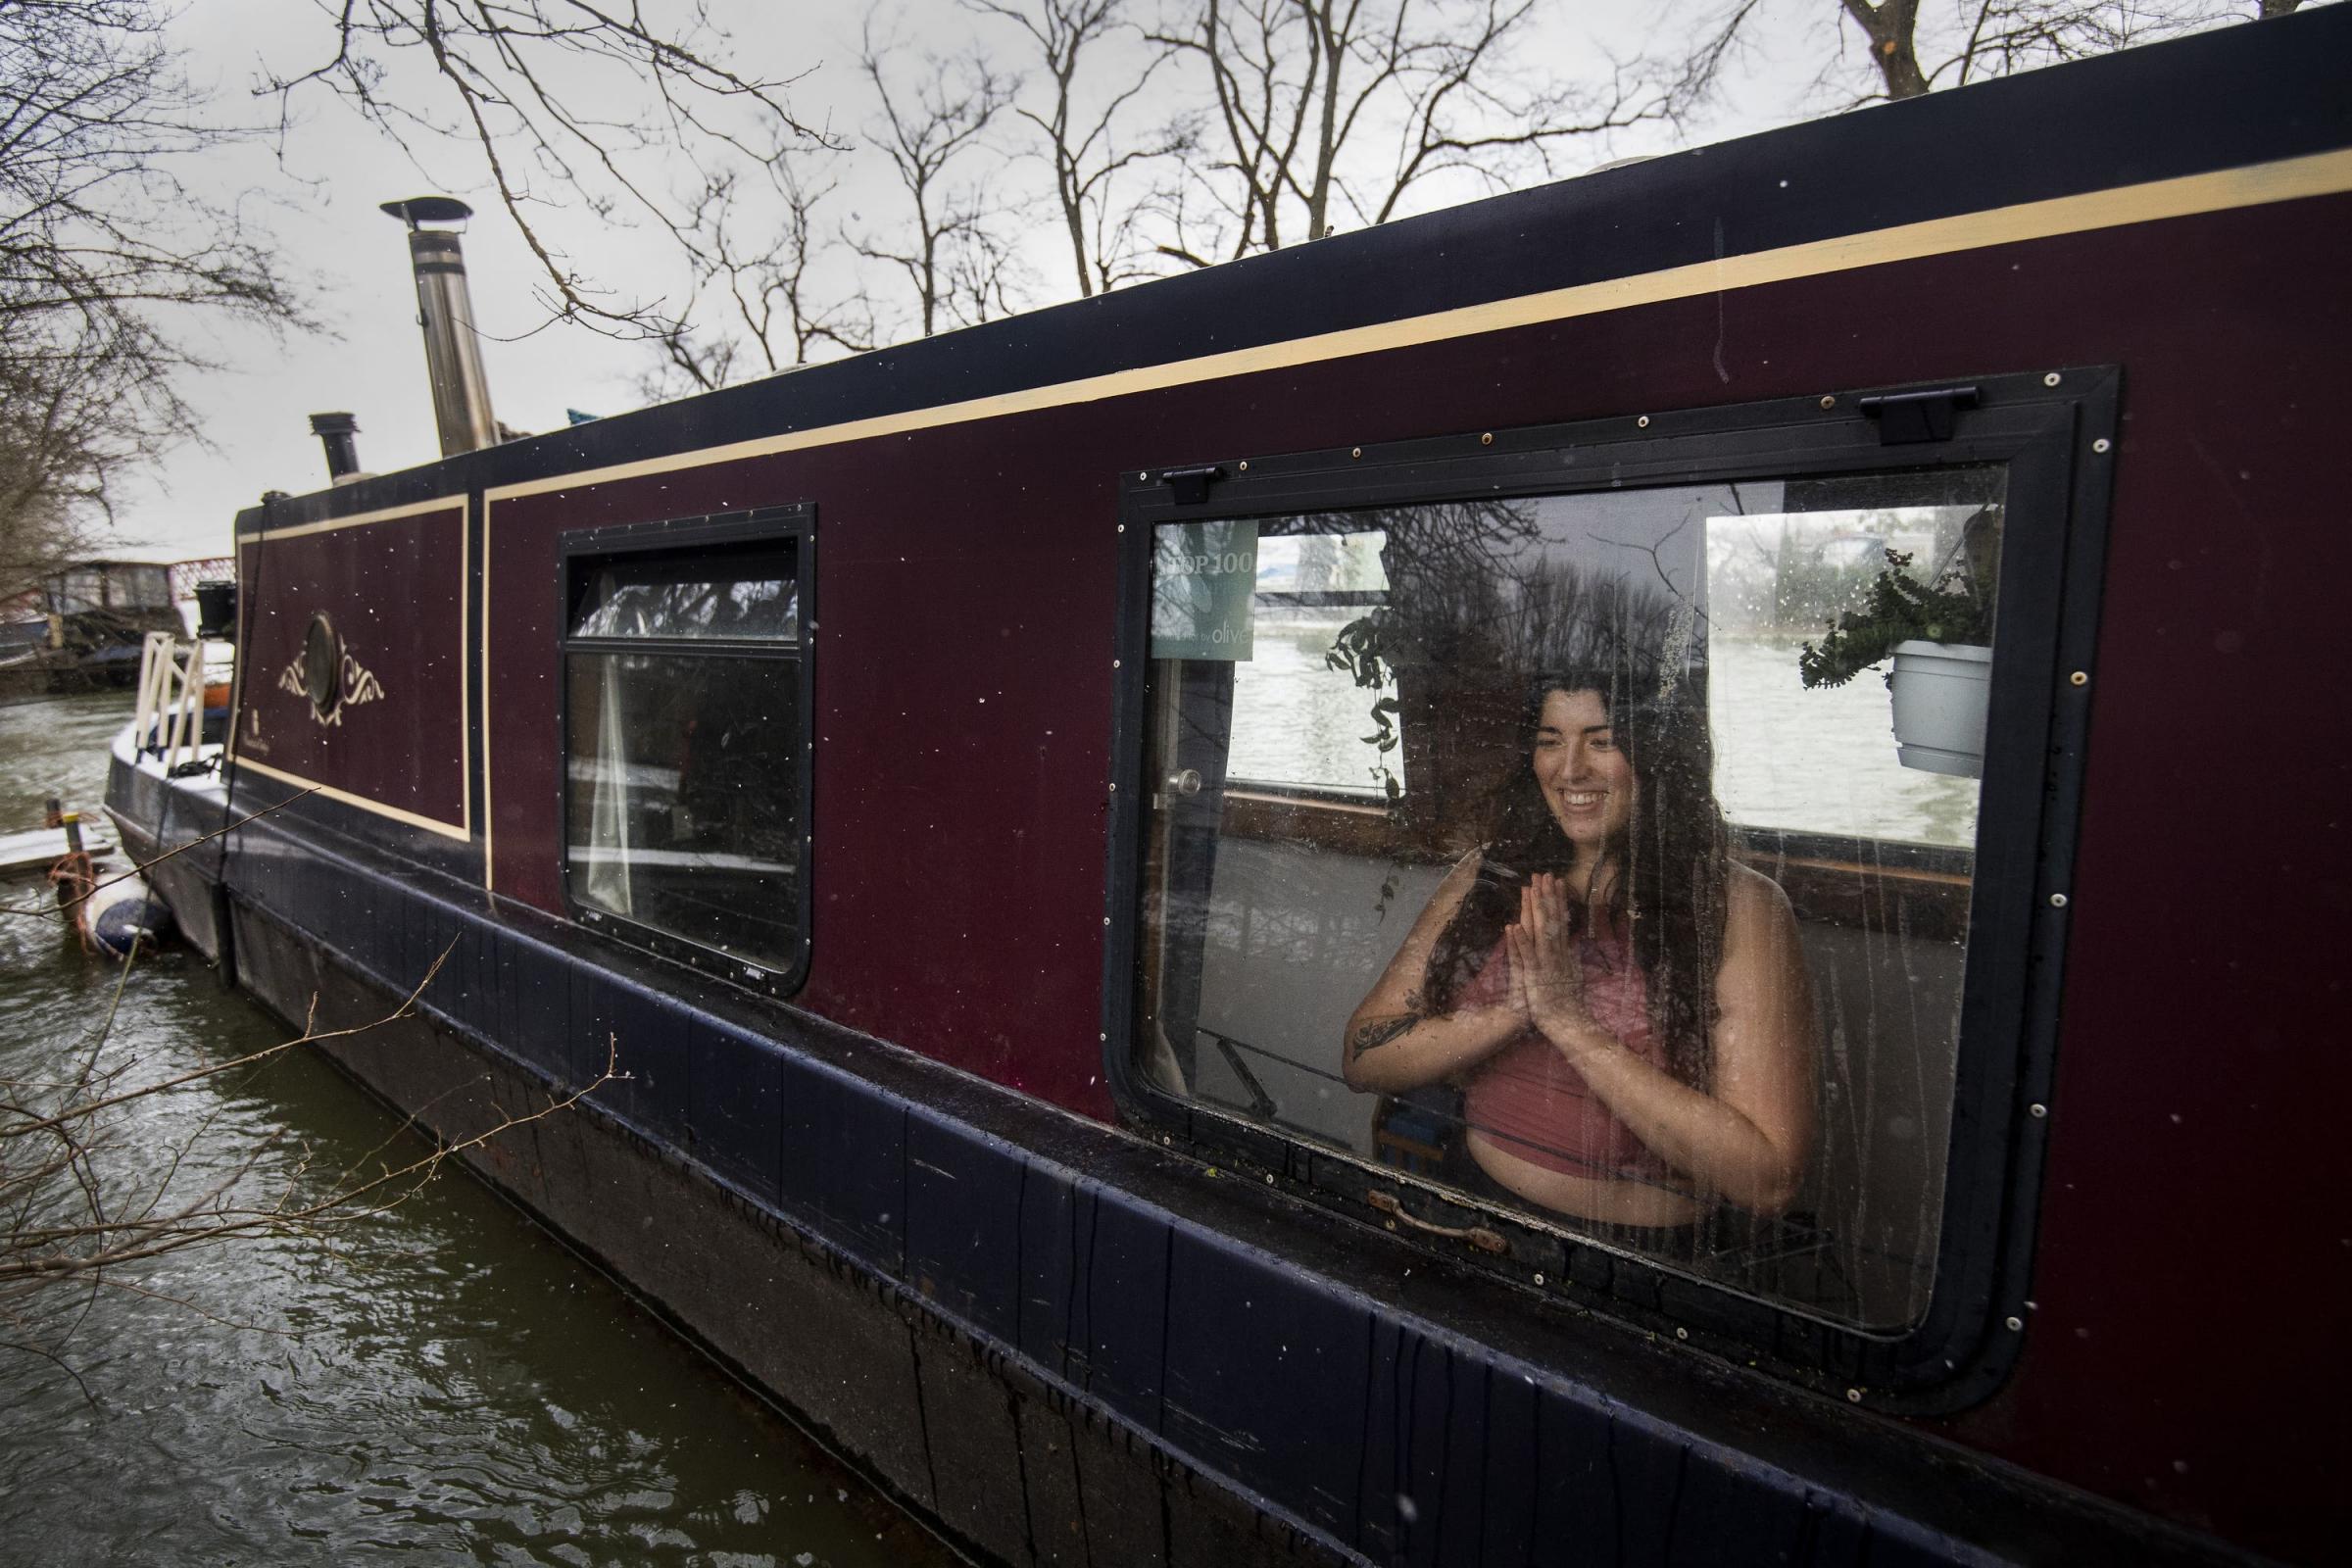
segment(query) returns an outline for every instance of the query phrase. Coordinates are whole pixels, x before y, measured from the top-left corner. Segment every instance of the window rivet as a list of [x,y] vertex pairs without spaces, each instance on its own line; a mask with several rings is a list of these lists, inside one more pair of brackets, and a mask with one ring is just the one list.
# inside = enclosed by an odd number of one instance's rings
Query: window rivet
[[1115,793],[1117,786],[1115,781],[1108,784],[1109,791]]
[[2111,443],[2108,438],[2102,437],[2093,440],[2092,449],[2096,454],[2106,454],[2111,448]]
[[1649,416],[1645,415],[1638,417],[1637,423],[1639,428],[1644,428],[1648,427],[1651,421]]
[[1111,924],[1111,918],[1108,916],[1104,916],[1102,923],[1106,927]]
[[1263,1180],[1266,1185],[1274,1185],[1275,1179],[1273,1175],[1269,1173],[1264,1175]]
[[1846,1397],[1849,1402],[1860,1403],[1862,1396],[1862,1391],[1857,1388],[1849,1388],[1846,1392]]
[[1140,471],[1137,476],[1139,481],[1143,481],[1148,482],[1150,476],[1148,471]]
[[1688,1341],[1689,1337],[1688,1329],[1683,1327],[1678,1326],[1674,1332],[1678,1341]]
[[1250,465],[1246,459],[1238,463],[1238,471],[1248,471]]
[[2061,375],[2057,371],[2046,372],[2043,378],[2043,384],[2048,387],[2057,387],[2061,381]]
[[1829,410],[1835,407],[1836,399],[1834,395],[1823,395],[1819,401],[1819,407],[1824,410]]
[[1121,533],[1125,532],[1124,523],[1117,524],[1117,531]]
[[2077,670],[2071,673],[2069,679],[2071,684],[2078,687],[2083,686],[2087,684],[2089,677],[2086,671]]
[[1538,1271],[1533,1277],[1534,1284],[1540,1287],[1545,1284],[1545,1275]]
[[1121,661],[1114,659],[1113,663],[1113,667],[1116,669],[1121,667]]
[[1480,439],[1482,446],[1491,446],[1494,439],[1492,432],[1483,432]]
[[1099,1032],[1099,1042],[1107,1043],[1107,1032]]
[[2069,902],[2067,895],[2063,893],[2052,893],[2047,900],[2052,907],[2066,907]]
[[2037,1119],[2046,1118],[2048,1111],[2046,1105],[2037,1102],[2030,1105],[2029,1110],[2031,1116]]
[[2024,1326],[2022,1318],[2016,1315],[2010,1315],[2004,1319],[2005,1327],[2012,1332],[2021,1332]]
[[1356,447],[1351,450],[1351,457],[1355,459],[1360,459],[1364,453],[1360,447]]

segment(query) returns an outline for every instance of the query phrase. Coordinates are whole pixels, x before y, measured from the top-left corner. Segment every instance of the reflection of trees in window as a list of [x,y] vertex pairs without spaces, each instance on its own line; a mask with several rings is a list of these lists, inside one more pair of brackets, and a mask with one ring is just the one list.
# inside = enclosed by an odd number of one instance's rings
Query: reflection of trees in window
[[792,581],[783,577],[648,579],[639,567],[630,574],[638,580],[620,581],[614,572],[601,572],[591,584],[576,635],[596,636],[767,638],[793,635],[797,628],[797,598]]
[[[1422,721],[1431,697],[1429,671],[1494,668],[1490,640],[1506,605],[1502,585],[1542,535],[1535,505],[1529,501],[1497,500],[1385,509],[1347,514],[1348,528],[1379,531],[1384,537],[1381,559],[1389,586],[1388,602],[1341,628],[1326,659],[1371,697],[1372,741],[1383,756],[1382,781],[1392,803],[1400,797],[1398,782],[1385,759],[1400,745],[1400,717],[1409,706]],[[1399,675],[1408,668],[1416,672],[1413,690],[1407,691]],[[1379,695],[1393,686],[1400,693],[1394,699]],[[1408,763],[1416,777],[1436,779]]]
[[1340,629],[1326,660],[1368,695],[1371,740],[1385,757],[1406,747],[1407,773],[1417,781],[1411,802],[1401,802],[1393,769],[1386,776],[1388,796],[1441,843],[1453,843],[1484,813],[1485,797],[1510,767],[1524,685],[1538,671],[1574,669],[1601,673],[1613,691],[1655,696],[1685,679],[1691,660],[1694,608],[1659,586],[1567,560],[1544,532],[1537,501],[1512,499],[1376,510],[1346,514],[1346,527],[1383,532],[1382,564],[1390,587],[1386,602]]

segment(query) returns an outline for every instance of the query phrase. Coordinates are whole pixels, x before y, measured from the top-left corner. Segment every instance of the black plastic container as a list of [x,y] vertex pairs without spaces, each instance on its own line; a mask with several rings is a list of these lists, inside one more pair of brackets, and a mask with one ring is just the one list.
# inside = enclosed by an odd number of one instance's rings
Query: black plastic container
[[197,634],[206,637],[233,637],[236,623],[237,586],[234,580],[213,580],[197,582],[194,592],[198,607]]

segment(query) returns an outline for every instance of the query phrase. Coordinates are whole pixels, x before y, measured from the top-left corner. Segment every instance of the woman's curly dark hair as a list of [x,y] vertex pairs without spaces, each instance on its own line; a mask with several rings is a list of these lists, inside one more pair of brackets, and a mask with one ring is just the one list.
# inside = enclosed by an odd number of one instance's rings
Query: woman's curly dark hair
[[1544,799],[1534,766],[1536,728],[1550,692],[1597,692],[1636,780],[1636,799],[1627,826],[1605,846],[1593,880],[1594,901],[1630,938],[1633,956],[1644,973],[1650,1023],[1678,1079],[1701,1089],[1711,1082],[1715,978],[1722,958],[1729,874],[1729,833],[1712,789],[1713,758],[1702,688],[1674,670],[1654,652],[1587,637],[1604,646],[1533,674],[1523,692],[1518,761],[1494,793],[1477,878],[1432,951],[1422,1001],[1431,1013],[1444,1013],[1486,962],[1519,912],[1520,889],[1537,873],[1566,871],[1575,854]]

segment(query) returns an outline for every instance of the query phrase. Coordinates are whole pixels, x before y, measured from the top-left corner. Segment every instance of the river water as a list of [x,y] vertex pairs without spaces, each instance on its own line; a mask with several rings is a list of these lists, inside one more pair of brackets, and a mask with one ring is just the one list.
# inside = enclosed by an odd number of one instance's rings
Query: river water
[[[952,1563],[937,1541],[488,1191],[454,1171],[394,1210],[323,1236],[234,1241],[122,1268],[97,1288],[52,1287],[28,1302],[1,1297],[0,1432],[0,1563],[384,1563],[837,1565]],[[147,1082],[268,1047],[288,1033],[185,952],[142,958],[126,978],[47,920],[0,917],[0,1079],[38,1077],[94,1037],[121,981],[121,1004],[102,1049],[129,1082]],[[314,1170],[340,1170],[398,1136],[396,1119],[318,1059],[296,1051],[261,1067],[130,1104],[113,1128],[115,1153],[101,1164],[116,1213],[166,1176],[191,1197],[250,1159],[249,1191],[276,1191],[306,1157]],[[104,790],[106,743],[129,714],[126,696],[0,707],[0,832],[33,826],[49,793],[95,813]],[[0,883],[0,902],[37,905],[38,883]]]
[[[1904,768],[1896,757],[1887,688],[1875,671],[1838,688],[1807,690],[1798,676],[1795,640],[1719,637],[1709,647],[1709,713],[1714,742],[1716,794],[1730,821],[1740,825],[1964,848],[1974,845],[1979,789],[1976,781]],[[1230,774],[1243,782],[1353,790],[1377,801],[1385,767],[1408,791],[1400,748],[1383,756],[1373,742],[1371,706],[1395,688],[1363,693],[1324,658],[1351,612],[1260,616],[1249,661],[1237,663]]]

